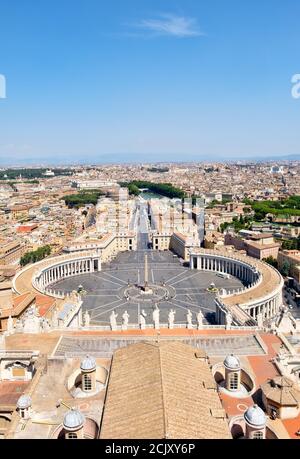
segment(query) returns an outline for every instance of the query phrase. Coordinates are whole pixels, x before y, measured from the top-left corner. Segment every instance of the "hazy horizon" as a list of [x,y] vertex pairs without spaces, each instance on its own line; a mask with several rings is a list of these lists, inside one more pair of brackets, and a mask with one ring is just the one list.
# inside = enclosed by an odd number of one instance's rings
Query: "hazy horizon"
[[163,160],[165,159],[150,160],[132,159],[124,158],[124,160],[118,159],[114,159],[109,154],[109,158],[105,159],[98,157],[91,158],[87,157],[84,159],[80,158],[69,160],[65,158],[58,159],[44,158],[34,158],[30,159],[24,158],[23,160],[15,161],[12,160],[7,162],[0,160],[0,168],[19,167],[48,167],[77,166],[121,164],[178,164],[217,163],[257,162],[287,162],[300,161],[300,155],[289,155],[267,156],[255,157],[251,156],[235,157],[225,159],[221,157],[207,158],[199,156],[197,159],[189,159],[185,155],[185,159],[173,159]]

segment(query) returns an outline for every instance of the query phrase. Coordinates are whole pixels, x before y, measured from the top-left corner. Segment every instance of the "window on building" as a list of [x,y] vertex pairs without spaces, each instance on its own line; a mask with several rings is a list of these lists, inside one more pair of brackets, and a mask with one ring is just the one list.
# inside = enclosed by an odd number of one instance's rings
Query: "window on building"
[[67,438],[70,439],[78,439],[77,434],[74,432],[70,432],[67,434]]
[[269,405],[271,419],[276,419],[278,416],[278,412],[276,407],[270,405],[270,407]]
[[86,391],[91,391],[92,389],[92,384],[91,377],[89,375],[85,374],[83,378],[83,390]]
[[16,364],[14,364],[14,366],[12,368],[12,374],[13,378],[25,378],[25,368],[20,365]]
[[253,439],[263,439],[263,432],[261,431],[257,431],[253,433]]
[[232,373],[230,376],[229,387],[230,385],[230,390],[237,390],[238,388],[238,373]]
[[25,418],[25,410],[24,409],[20,409],[20,414],[21,418]]

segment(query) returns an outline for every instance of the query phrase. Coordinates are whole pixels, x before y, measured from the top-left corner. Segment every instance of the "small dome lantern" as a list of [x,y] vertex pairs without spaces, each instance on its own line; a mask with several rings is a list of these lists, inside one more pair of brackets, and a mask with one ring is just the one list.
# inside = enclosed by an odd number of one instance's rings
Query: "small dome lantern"
[[246,437],[249,439],[264,439],[266,432],[266,423],[267,419],[265,413],[258,405],[254,405],[246,410],[244,414],[244,418],[246,423]]
[[22,394],[24,395],[20,396],[17,402],[17,409],[21,418],[24,419],[29,419],[31,414],[31,408],[32,402],[31,397],[27,394]]
[[225,368],[225,385],[226,389],[230,391],[235,392],[240,390],[241,382],[241,366],[239,358],[233,354],[229,354],[231,355],[227,355],[223,363]]
[[68,439],[82,439],[83,437],[83,429],[85,421],[85,418],[83,414],[78,410],[74,408],[73,408],[67,412],[64,417],[63,424],[63,425],[65,432],[65,438]]
[[96,360],[92,357],[87,355],[81,362],[80,366],[82,379],[82,388],[83,392],[94,392],[96,389],[96,367],[97,369]]

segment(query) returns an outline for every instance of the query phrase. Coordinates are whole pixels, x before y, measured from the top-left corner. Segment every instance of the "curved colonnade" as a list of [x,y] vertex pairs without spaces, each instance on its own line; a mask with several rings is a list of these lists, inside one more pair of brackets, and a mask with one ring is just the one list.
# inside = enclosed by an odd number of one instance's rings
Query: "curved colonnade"
[[[218,324],[226,324],[227,313],[231,313],[234,322],[238,325],[255,325],[261,316],[262,321],[269,319],[276,315],[282,305],[282,295],[283,279],[278,271],[264,262],[239,254],[206,249],[193,249],[190,253],[190,268],[200,270],[217,272],[234,276],[243,281],[246,286],[233,290],[222,289],[216,297],[216,320]],[[83,251],[67,255],[59,256],[47,259],[25,268],[16,275],[13,281],[14,291],[20,294],[26,292],[30,288],[43,294],[62,299],[66,296],[64,292],[56,290],[48,286],[58,281],[73,276],[101,271],[101,251]]]
[[283,278],[276,269],[262,261],[235,253],[231,254],[225,252],[206,249],[197,249],[190,252],[190,268],[206,271],[218,272],[222,274],[228,274],[236,277],[244,282],[247,286],[234,290],[221,292],[216,301],[216,319],[218,323],[223,324],[226,322],[226,315],[229,311],[236,322],[240,325],[253,321],[258,321],[260,314],[263,321],[269,319],[278,313],[282,304],[282,296]]
[[88,251],[86,252],[80,252],[70,255],[65,255],[51,258],[37,263],[26,268],[18,273],[13,280],[13,287],[16,292],[21,294],[26,281],[36,290],[41,293],[58,298],[64,298],[66,295],[62,292],[49,287],[49,285],[69,277],[101,271],[101,253]]

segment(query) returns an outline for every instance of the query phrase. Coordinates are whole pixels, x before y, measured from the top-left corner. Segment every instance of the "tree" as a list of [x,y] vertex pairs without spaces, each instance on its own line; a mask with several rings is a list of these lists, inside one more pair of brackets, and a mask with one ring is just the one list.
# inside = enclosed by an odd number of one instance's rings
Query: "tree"
[[65,202],[65,204],[70,208],[74,208],[72,207],[78,208],[82,207],[88,204],[91,204],[96,205],[100,196],[104,195],[104,192],[100,190],[91,190],[87,191],[81,191],[77,194],[69,195],[67,195],[62,198]]
[[30,251],[25,253],[21,258],[20,261],[20,266],[24,266],[30,263],[34,263],[40,261],[46,257],[47,256],[51,254],[51,247],[48,245],[41,247],[34,251]]
[[298,243],[297,239],[293,239],[289,240],[284,240],[282,243],[282,249],[287,250],[297,250]]
[[282,266],[281,270],[281,274],[286,277],[289,276],[290,270],[290,263],[287,261],[285,261]]
[[262,260],[264,261],[270,265],[276,268],[277,270],[278,266],[278,262],[277,261],[274,257],[270,256]]
[[222,223],[221,222],[220,228],[220,230],[223,234],[224,232],[230,225],[230,223],[226,222]]
[[154,193],[171,198],[177,198],[182,199],[186,197],[186,195],[184,191],[180,189],[173,186],[169,183],[154,183],[152,182],[135,180],[129,183],[124,182],[120,182],[120,186],[126,186],[132,194],[138,194],[140,189],[145,188]]
[[140,190],[139,189],[136,185],[131,183],[131,184],[128,185],[128,190],[130,195],[134,195],[136,196],[140,194]]
[[266,214],[266,212],[259,210],[255,210],[254,219],[254,220],[259,221],[265,220]]

